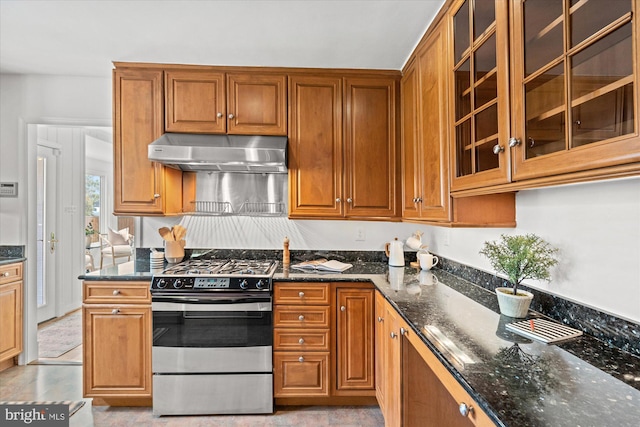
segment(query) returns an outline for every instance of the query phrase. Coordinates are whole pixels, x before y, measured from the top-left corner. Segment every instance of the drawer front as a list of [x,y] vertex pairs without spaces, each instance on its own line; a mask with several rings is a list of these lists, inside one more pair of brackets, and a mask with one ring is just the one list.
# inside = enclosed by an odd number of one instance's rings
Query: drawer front
[[117,304],[126,303],[151,303],[150,284],[146,282],[85,282],[83,290],[84,294],[83,299],[85,303],[113,303]]
[[328,369],[330,357],[329,352],[274,352],[274,397],[294,397],[317,396],[329,396],[329,373]]
[[330,347],[330,338],[329,329],[280,329],[276,328],[274,331],[274,343],[273,341],[274,350],[319,351],[329,351]]
[[21,261],[20,263],[16,263],[4,265],[0,267],[0,284],[10,283],[15,281],[22,280],[22,265]]
[[328,328],[330,325],[330,306],[274,306],[274,327],[310,328]]
[[309,283],[276,283],[274,287],[274,304],[318,305],[326,304],[330,304],[330,291],[329,284]]

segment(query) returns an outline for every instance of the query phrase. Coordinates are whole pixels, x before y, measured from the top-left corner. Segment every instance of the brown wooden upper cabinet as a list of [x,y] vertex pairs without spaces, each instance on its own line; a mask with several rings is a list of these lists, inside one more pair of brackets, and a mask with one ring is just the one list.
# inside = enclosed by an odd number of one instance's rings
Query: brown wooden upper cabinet
[[348,218],[387,219],[398,216],[396,165],[396,127],[397,79],[392,77],[341,77],[333,75],[291,75],[290,79],[289,102],[290,109],[289,152],[289,218]]
[[510,151],[506,149],[509,136],[508,59],[508,0],[485,1],[459,0],[452,5],[450,16],[453,31],[452,46],[449,50],[452,69],[451,99],[453,100],[451,127],[452,143],[450,148],[451,158],[451,191],[510,182]]
[[448,72],[446,59],[447,39],[446,26],[441,23],[438,27],[418,48],[414,59],[405,70],[401,83],[401,145],[403,172],[402,217],[408,219],[446,221],[450,220],[448,134],[448,105],[447,78]]
[[163,132],[162,118],[163,110],[162,70],[132,69],[116,69],[113,74],[114,104],[114,213],[129,215],[161,215],[182,212],[182,173],[178,170],[164,167],[159,164],[148,160],[147,150],[148,144],[161,136]]
[[513,110],[512,146],[513,178],[517,180],[610,167],[640,161],[638,74],[640,61],[637,16],[640,4],[639,0],[593,1],[556,1],[538,2],[518,0],[512,2],[513,39],[511,43],[513,94],[513,105],[520,107]]
[[194,70],[166,70],[165,75],[166,109],[165,126],[166,132],[209,133],[221,133],[255,135],[287,135],[287,76],[279,74],[229,73]]
[[486,188],[518,189],[558,183],[637,174],[640,170],[640,143],[638,120],[639,99],[638,88],[639,39],[637,17],[640,0],[599,1],[565,0],[536,2],[497,0],[493,1],[459,0],[453,2],[448,14],[453,34],[450,50],[452,83],[450,91],[453,102],[451,125],[451,188],[452,192]]

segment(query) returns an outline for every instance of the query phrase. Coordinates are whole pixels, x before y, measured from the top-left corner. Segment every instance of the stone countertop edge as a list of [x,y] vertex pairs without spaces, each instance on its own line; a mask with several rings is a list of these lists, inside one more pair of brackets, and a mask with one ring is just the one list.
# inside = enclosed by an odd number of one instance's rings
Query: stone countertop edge
[[[559,414],[551,412],[551,420],[544,418],[550,415],[529,414],[525,402],[519,405],[513,401],[519,396],[501,396],[494,393],[495,384],[491,384],[485,372],[462,372],[455,365],[420,329],[426,325],[423,319],[427,317],[435,321],[447,320],[451,313],[436,313],[438,301],[426,299],[416,299],[405,290],[392,290],[389,282],[388,265],[378,262],[354,262],[353,270],[341,273],[305,272],[293,269],[284,270],[280,266],[272,278],[277,282],[370,282],[387,300],[459,383],[498,426],[521,427],[543,425],[566,425],[562,422],[575,423],[586,415],[586,409],[577,415],[575,411]],[[640,359],[629,353],[616,349],[605,350],[606,344],[586,334],[577,339],[550,345],[535,342],[530,346],[543,352],[553,352],[553,362],[560,364],[567,353],[579,359],[577,372],[567,372],[569,386],[589,379],[587,371],[594,365],[600,372],[596,372],[600,377],[607,376],[619,381],[618,365],[625,366],[635,375],[635,379],[610,386],[611,391],[624,402],[624,395],[633,400],[640,392]],[[491,319],[500,318],[494,294],[490,291],[437,268],[432,271],[445,287],[447,293],[455,298],[466,298],[472,301],[464,301],[470,308],[480,310]],[[90,281],[151,281],[153,274],[149,271],[130,271],[122,274],[116,267],[109,267],[98,272],[88,273],[78,278]],[[596,406],[591,402],[588,415],[597,418],[596,424],[611,416],[602,405]],[[402,288],[414,283],[419,272],[415,268],[405,267]],[[462,333],[464,342],[481,353],[484,338],[469,337]],[[580,355],[589,353],[599,355],[609,353],[609,361],[599,361],[598,357],[587,360]],[[468,325],[451,320],[451,333],[455,334],[457,329]],[[570,394],[564,397],[565,403],[573,404],[574,397]],[[632,410],[629,417],[640,417],[640,404],[636,413]],[[615,417],[625,417],[624,411],[616,411]],[[538,400],[551,400],[550,392]],[[544,410],[544,403],[534,402]],[[536,312],[530,312],[534,317],[541,317]],[[617,424],[624,425],[625,420],[619,420]],[[439,326],[446,328],[449,323],[443,323]]]
[[23,262],[26,261],[26,257],[9,257],[3,258],[5,257],[0,257],[0,266],[7,265],[19,262]]

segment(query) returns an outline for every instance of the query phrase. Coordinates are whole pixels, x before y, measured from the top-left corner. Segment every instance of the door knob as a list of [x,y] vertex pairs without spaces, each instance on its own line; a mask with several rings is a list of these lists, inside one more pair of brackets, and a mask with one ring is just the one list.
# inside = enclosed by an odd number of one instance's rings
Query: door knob
[[518,146],[521,142],[522,141],[518,138],[512,137],[509,140],[509,147],[513,147],[511,148]]
[[234,117],[234,114],[230,113],[228,116],[229,119],[234,119],[235,115]]
[[53,232],[51,232],[50,236],[50,240],[48,241],[50,245],[50,252],[53,254],[55,251],[55,245],[58,241],[55,237],[55,233]]
[[504,151],[504,147],[498,144],[496,144],[493,148],[492,150],[494,154],[498,155],[500,153]]
[[216,116],[218,117],[216,118],[221,118],[223,117],[223,113],[219,112],[218,112]]

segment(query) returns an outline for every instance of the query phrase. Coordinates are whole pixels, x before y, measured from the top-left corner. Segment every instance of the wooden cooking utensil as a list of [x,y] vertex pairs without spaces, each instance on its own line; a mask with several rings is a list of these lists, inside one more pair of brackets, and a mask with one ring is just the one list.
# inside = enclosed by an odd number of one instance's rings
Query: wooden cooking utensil
[[159,233],[165,241],[173,241],[174,239],[171,229],[170,229],[167,227],[162,227],[159,229]]
[[182,240],[186,236],[186,232],[187,232],[186,228],[180,225],[177,225],[173,227],[173,233],[176,241]]

